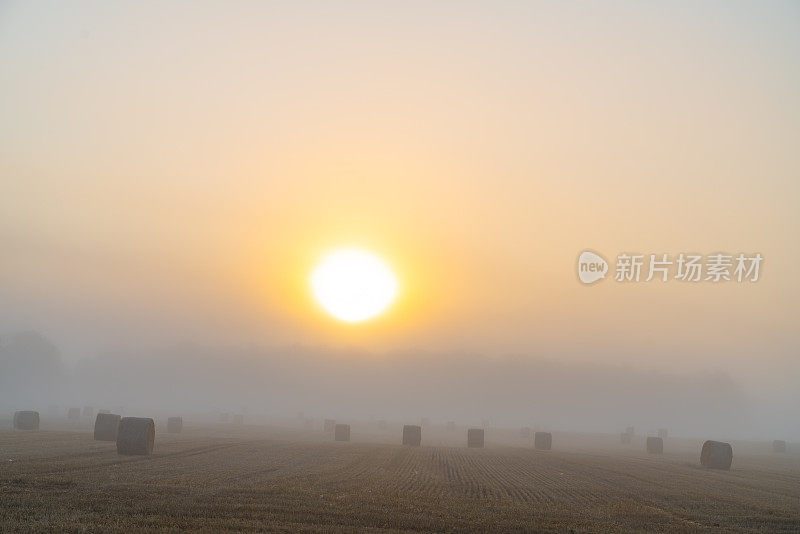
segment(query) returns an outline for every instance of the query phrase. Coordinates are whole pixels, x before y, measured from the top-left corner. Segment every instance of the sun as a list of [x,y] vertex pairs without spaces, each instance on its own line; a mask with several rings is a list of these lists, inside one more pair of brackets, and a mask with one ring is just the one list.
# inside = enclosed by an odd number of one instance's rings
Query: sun
[[315,298],[324,309],[339,320],[352,323],[360,322],[376,316],[386,309],[396,298],[398,290],[398,283],[394,274],[387,264],[377,256],[363,250],[355,249],[341,249],[326,256],[314,270],[311,276],[311,284]]

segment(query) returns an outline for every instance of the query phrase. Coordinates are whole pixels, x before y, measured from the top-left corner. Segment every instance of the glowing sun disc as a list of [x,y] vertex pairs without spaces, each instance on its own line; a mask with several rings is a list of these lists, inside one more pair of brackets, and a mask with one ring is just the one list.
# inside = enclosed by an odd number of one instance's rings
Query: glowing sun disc
[[345,249],[333,253],[325,257],[312,273],[311,284],[315,298],[324,309],[336,318],[346,322],[360,322],[375,316],[385,310],[395,299],[398,289],[396,277],[386,263],[376,256],[365,251],[354,249]]

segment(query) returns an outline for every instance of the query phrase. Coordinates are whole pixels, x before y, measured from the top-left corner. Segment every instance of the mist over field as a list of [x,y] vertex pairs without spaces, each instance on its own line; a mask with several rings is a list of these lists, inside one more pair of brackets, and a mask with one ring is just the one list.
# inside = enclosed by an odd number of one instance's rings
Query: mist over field
[[781,405],[782,398],[756,398],[724,372],[666,373],[622,365],[559,362],[553,358],[513,356],[490,358],[477,354],[402,352],[383,354],[293,346],[289,348],[176,346],[156,350],[107,352],[65,364],[57,347],[38,333],[26,332],[3,337],[0,352],[0,409],[7,412],[29,406],[38,407],[44,413],[54,403],[62,413],[68,406],[123,407],[126,413],[215,415],[221,412],[238,412],[287,419],[302,411],[306,417],[348,419],[385,419],[415,423],[427,416],[435,425],[451,420],[476,426],[486,419],[494,426],[530,426],[544,430],[617,432],[632,424],[645,433],[668,427],[672,436],[715,436],[728,439],[754,439],[765,436],[800,437],[796,401]]

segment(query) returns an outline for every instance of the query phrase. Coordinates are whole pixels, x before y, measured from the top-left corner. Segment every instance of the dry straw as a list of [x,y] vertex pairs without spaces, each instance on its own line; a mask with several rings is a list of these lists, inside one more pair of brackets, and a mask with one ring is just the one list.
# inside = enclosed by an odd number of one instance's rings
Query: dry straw
[[155,430],[155,425],[152,418],[125,417],[121,419],[117,439],[117,453],[125,455],[148,455],[152,453],[154,444]]
[[472,428],[467,430],[467,446],[470,448],[484,448],[484,429]]
[[723,442],[708,440],[703,445],[701,452],[701,465],[708,468],[729,470],[732,462],[732,448],[730,444]]
[[114,414],[98,413],[96,417],[94,428],[94,439],[100,441],[115,441],[117,440],[121,416]]
[[421,446],[421,427],[418,425],[404,425],[403,430],[402,441],[403,445],[416,446]]
[[13,419],[13,430],[39,430],[40,420],[39,412],[35,411],[15,411]]

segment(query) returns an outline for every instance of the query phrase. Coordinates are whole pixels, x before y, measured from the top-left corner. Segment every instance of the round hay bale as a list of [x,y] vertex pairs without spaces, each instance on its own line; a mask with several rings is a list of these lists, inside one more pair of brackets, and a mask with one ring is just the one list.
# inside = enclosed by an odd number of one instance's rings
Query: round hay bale
[[467,430],[467,444],[468,448],[484,448],[484,437],[485,433],[483,428],[472,428]]
[[69,408],[67,414],[67,418],[70,420],[79,420],[81,415],[81,411],[80,408]]
[[701,452],[701,465],[708,468],[717,469],[729,470],[732,462],[732,448],[730,444],[723,442],[708,440],[703,445]]
[[787,445],[785,441],[781,440],[774,440],[773,443],[773,452],[778,453],[786,453],[787,451]]
[[147,455],[151,454],[154,446],[155,428],[153,418],[123,417],[120,422],[116,443],[118,454],[127,455]]
[[324,432],[334,432],[336,425],[336,421],[332,419],[325,419],[324,422]]
[[418,425],[404,425],[403,429],[402,440],[403,445],[415,446],[417,447],[421,445],[421,432],[422,428]]
[[182,417],[169,417],[167,421],[167,433],[182,433],[183,424]]
[[334,437],[335,441],[350,441],[350,424],[335,424]]
[[531,436],[531,428],[529,427],[522,427],[520,430],[520,437],[524,439],[529,439]]
[[552,437],[551,433],[545,432],[534,432],[534,448],[537,450],[551,450],[552,444]]
[[663,440],[667,439],[668,435],[668,430],[664,428],[662,428],[658,430],[658,437],[659,437]]
[[646,444],[646,451],[651,454],[663,454],[663,439],[660,437],[647,437]]
[[15,411],[13,418],[13,430],[39,430],[40,420],[39,411]]
[[98,413],[96,417],[94,428],[94,440],[103,441],[115,441],[117,440],[121,417],[115,414],[110,414]]

